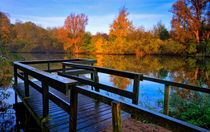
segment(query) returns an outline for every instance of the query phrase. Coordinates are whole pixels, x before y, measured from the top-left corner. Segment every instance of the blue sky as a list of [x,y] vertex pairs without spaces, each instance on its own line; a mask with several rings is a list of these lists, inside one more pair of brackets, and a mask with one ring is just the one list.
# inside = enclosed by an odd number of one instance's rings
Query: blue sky
[[134,27],[143,27],[147,30],[151,29],[157,22],[161,20],[164,25],[170,30],[170,23],[172,15],[169,11],[172,5],[176,0],[0,0],[0,11],[8,14],[10,19],[13,24],[18,20],[20,20],[23,22],[27,21],[31,21],[44,28],[51,27],[59,27],[63,26],[66,17],[71,13],[77,13],[75,14],[83,13],[88,16],[88,24],[85,31],[90,31],[93,35],[97,32],[101,32],[108,33],[109,31],[109,26],[118,15],[120,9],[124,6],[128,9],[129,14],[129,18],[133,23]]

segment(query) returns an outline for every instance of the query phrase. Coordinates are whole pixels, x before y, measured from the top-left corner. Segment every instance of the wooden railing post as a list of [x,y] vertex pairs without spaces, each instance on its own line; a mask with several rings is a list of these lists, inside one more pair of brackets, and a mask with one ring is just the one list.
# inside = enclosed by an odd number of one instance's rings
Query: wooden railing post
[[121,119],[120,106],[120,102],[114,101],[111,102],[112,110],[112,120],[113,132],[122,132],[122,124]]
[[43,106],[43,119],[48,119],[49,117],[49,99],[48,94],[49,88],[47,84],[42,81],[42,90],[43,94],[42,92]]
[[48,66],[47,68],[49,69],[47,69],[49,73],[50,68],[50,63],[48,61],[47,65],[48,63],[47,67]]
[[25,97],[29,97],[29,86],[28,75],[25,71],[24,73],[24,79],[25,93]]
[[[97,84],[99,81],[99,79],[97,70],[94,68],[94,75],[93,73],[94,77],[94,80]],[[95,87],[95,91],[99,92],[99,88]]]
[[17,93],[15,91],[15,104],[19,103],[18,102]]
[[136,75],[134,79],[133,92],[134,96],[132,100],[132,103],[138,105],[139,97],[139,92],[140,80],[142,80],[143,75],[141,74],[137,74],[139,75]]
[[77,124],[77,110],[78,96],[78,92],[74,89],[72,89],[70,95],[70,119],[69,124],[70,122],[69,127],[69,131],[72,132],[76,132]]
[[[94,73],[91,72],[91,80],[95,81],[94,80]],[[93,91],[93,86],[91,84],[91,88]]]
[[165,85],[164,94],[164,109],[163,113],[166,115],[170,114],[169,113],[169,85]]
[[62,66],[62,72],[65,73],[66,67],[63,63]]
[[14,85],[17,85],[18,81],[17,76],[17,68],[15,64],[14,67]]

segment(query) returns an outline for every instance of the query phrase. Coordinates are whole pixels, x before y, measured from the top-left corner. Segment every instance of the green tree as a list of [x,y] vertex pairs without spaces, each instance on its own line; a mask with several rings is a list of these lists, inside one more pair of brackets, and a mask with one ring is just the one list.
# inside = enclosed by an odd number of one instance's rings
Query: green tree
[[155,27],[154,25],[153,33],[154,31],[154,35],[156,35],[162,40],[166,40],[170,38],[169,32],[168,31],[162,23],[160,20]]
[[82,41],[81,48],[84,52],[88,52],[92,50],[93,47],[91,45],[91,39],[92,37],[90,32],[85,32],[82,37]]

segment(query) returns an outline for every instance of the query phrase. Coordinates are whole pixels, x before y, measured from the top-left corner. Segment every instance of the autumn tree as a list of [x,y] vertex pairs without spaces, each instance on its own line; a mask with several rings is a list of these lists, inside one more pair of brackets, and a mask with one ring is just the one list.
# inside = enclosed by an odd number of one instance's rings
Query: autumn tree
[[173,13],[173,17],[171,22],[172,24],[172,37],[179,41],[183,43],[187,43],[191,41],[195,40],[198,46],[202,40],[205,40],[209,38],[210,31],[209,28],[206,27],[207,23],[207,17],[208,19],[210,14],[207,11],[209,7],[209,0],[178,0],[177,2],[173,4],[171,11]]
[[9,51],[18,52],[56,52],[63,51],[63,46],[56,40],[52,34],[51,30],[47,30],[31,22],[26,22],[24,23],[20,22],[16,22],[12,27],[12,38],[9,44],[7,44],[7,48]]
[[106,51],[108,47],[106,47],[108,42],[103,36],[96,35],[92,37],[91,42],[94,46],[95,52],[98,53],[107,53],[107,51]]
[[5,43],[6,45],[9,41],[11,37],[11,28],[10,21],[5,13],[1,12],[0,13],[0,43],[1,41],[4,46],[5,46]]
[[131,32],[134,28],[131,21],[129,21],[127,17],[128,17],[129,13],[128,13],[126,8],[122,8],[124,9],[120,10],[118,17],[112,22],[114,23],[110,25],[110,30],[109,35],[111,43],[110,47],[111,46],[112,46],[114,51],[112,52],[125,53],[128,49],[128,44],[127,46],[128,39],[127,39],[129,32]]
[[87,25],[88,17],[84,14],[80,14],[76,15],[73,13],[71,13],[66,19],[64,23],[64,25],[60,32],[61,32],[61,35],[64,34],[65,38],[63,38],[68,40],[64,43],[64,50],[67,50],[73,48],[74,53],[75,52],[79,52],[81,50],[80,48],[81,42],[82,44],[82,39],[83,35],[85,32],[85,26]]

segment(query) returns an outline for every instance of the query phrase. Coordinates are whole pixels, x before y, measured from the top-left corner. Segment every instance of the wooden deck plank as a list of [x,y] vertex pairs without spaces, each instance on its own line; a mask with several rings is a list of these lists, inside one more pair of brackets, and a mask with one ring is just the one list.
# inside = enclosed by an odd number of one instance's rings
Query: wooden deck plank
[[[94,131],[98,131],[103,129],[107,127],[105,126],[111,125],[112,114],[111,111],[111,106],[103,103],[102,102],[98,102],[93,99],[88,97],[81,94],[79,94],[78,97],[78,105],[77,126],[77,131],[90,131],[88,130]],[[51,101],[49,101],[49,116],[51,120],[48,121],[44,123],[45,127],[51,131],[69,131],[69,114],[55,104]],[[30,86],[30,88],[29,92],[30,98],[24,99],[24,100],[30,107],[35,113],[41,121],[42,117],[42,108],[43,110],[42,103],[42,97],[41,93],[40,93]],[[70,101],[69,96],[70,95],[66,96],[60,92],[54,89],[50,88],[49,89],[50,91],[54,93],[59,97],[68,102]],[[20,96],[24,97],[25,93],[24,88],[24,84],[19,84],[16,88],[16,89],[19,93]],[[130,115],[124,112],[122,112],[122,119],[126,119],[130,117]],[[36,84],[41,85],[41,83],[37,81]]]

